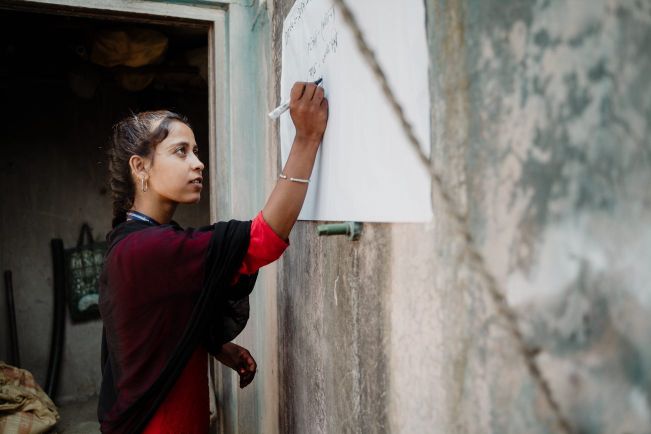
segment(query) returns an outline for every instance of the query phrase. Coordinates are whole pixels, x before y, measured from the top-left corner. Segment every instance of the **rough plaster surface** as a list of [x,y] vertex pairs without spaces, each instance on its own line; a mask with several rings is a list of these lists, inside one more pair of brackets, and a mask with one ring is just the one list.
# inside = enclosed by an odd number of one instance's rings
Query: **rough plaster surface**
[[[364,229],[369,241],[350,242],[344,237],[317,238],[315,223],[301,223],[292,234],[297,246],[286,253],[283,264],[282,283],[278,296],[279,310],[279,343],[281,432],[311,432],[315,433],[346,432],[385,432],[387,428],[387,400],[389,395],[387,371],[388,351],[386,332],[388,326],[386,309],[390,276],[390,269],[384,260],[391,248],[388,225],[374,225]],[[300,240],[310,240],[301,246]]]
[[[459,208],[468,212],[471,228],[492,270],[517,312],[529,346],[540,349],[538,360],[564,413],[578,433],[650,433],[651,301],[649,258],[651,254],[650,134],[651,104],[651,5],[645,1],[586,0],[522,1],[431,0],[427,2],[431,68],[433,164],[441,173]],[[360,242],[315,237],[315,223],[298,223],[280,272],[279,302],[280,432],[552,433],[550,413],[475,274],[465,264],[461,248],[435,194],[435,220],[428,225],[366,225]],[[275,1],[273,23],[279,26],[293,1]]]
[[[391,277],[391,226],[384,224],[366,225],[360,241],[350,241],[345,237],[317,237],[315,222],[298,222],[290,237],[291,245],[279,267],[278,302],[279,430],[284,433],[380,433],[389,431],[389,398],[391,394],[389,384],[389,316],[388,305]],[[280,88],[280,37],[284,17],[292,5],[293,1],[281,1],[273,3],[272,26],[273,65],[276,90]],[[277,133],[273,137],[277,147]]]

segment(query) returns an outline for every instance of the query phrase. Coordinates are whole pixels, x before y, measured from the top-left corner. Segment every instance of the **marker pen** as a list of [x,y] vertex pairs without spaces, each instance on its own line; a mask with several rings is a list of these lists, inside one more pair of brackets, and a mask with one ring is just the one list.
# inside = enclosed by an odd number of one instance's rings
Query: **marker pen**
[[[287,100],[273,110],[268,115],[270,119],[277,119],[282,114],[289,109],[290,102],[291,101]],[[322,78],[320,78],[313,83],[317,85],[317,86],[322,82]]]

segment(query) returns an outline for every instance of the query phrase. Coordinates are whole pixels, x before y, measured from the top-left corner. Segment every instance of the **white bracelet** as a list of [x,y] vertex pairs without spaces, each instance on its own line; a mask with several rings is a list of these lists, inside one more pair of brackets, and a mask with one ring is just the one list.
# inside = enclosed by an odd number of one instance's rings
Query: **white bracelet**
[[279,176],[279,178],[284,179],[295,182],[307,184],[310,182],[309,179],[305,179],[295,178],[291,177],[289,178],[285,175],[281,173]]

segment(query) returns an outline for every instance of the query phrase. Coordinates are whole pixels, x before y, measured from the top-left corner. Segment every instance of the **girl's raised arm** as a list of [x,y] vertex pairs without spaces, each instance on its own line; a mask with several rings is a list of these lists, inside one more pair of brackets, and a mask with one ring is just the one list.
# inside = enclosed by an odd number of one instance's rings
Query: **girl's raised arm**
[[308,184],[289,180],[288,178],[309,179],[313,168],[316,155],[324,133],[328,117],[328,103],[322,88],[313,83],[296,82],[292,88],[290,96],[290,114],[296,129],[296,135],[289,156],[282,173],[288,179],[279,179],[266,204],[262,211],[263,217],[276,234],[287,240],[300,212],[307,192]]

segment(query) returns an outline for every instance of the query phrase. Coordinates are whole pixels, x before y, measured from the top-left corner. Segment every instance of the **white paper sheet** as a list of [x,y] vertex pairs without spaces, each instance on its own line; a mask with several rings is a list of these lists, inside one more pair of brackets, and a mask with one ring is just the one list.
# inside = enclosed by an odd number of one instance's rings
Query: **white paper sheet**
[[[321,77],[329,105],[328,125],[316,161],[306,199],[298,219],[308,220],[387,222],[420,222],[432,220],[429,176],[412,149],[370,69],[360,54],[351,32],[331,0],[297,0],[284,22],[283,35],[281,94],[283,99],[289,98],[291,87],[297,81],[313,81]],[[422,0],[349,0],[348,4],[358,21],[370,46],[375,52],[425,152],[429,156],[430,130],[430,112],[428,78],[428,54],[426,40],[424,6]],[[289,111],[281,116],[280,132],[283,168],[288,157],[295,134]]]

